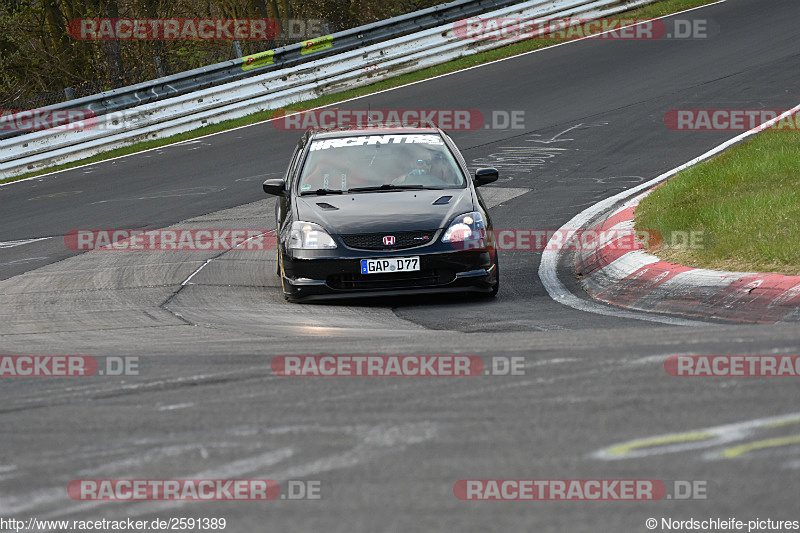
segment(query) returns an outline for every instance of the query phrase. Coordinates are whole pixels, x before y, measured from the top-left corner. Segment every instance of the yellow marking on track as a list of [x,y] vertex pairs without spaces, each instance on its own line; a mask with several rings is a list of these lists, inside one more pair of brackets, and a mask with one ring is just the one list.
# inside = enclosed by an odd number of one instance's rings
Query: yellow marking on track
[[657,437],[635,440],[630,442],[615,446],[606,450],[606,454],[621,456],[626,455],[632,451],[644,448],[670,444],[699,441],[711,438],[717,436],[713,433],[707,432],[686,432],[688,433],[674,434]]
[[800,444],[800,435],[795,435],[793,436],[781,437],[763,440],[742,445],[728,448],[722,451],[720,455],[725,458],[732,458],[740,456],[751,451],[759,450],[769,448],[785,446],[793,444]]

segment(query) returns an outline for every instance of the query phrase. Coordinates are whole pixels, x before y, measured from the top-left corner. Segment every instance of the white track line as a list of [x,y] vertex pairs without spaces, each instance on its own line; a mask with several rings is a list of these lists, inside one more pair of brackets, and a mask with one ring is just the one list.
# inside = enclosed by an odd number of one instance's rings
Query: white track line
[[[207,259],[203,265],[202,265],[196,270],[187,278],[181,283],[181,286],[186,286],[195,275],[196,275],[217,257]],[[233,248],[233,250],[242,248],[246,244],[250,241],[256,238],[266,235],[266,233],[261,233],[261,234],[253,236],[249,238],[242,243]]]
[[[605,315],[678,325],[709,325],[708,323],[610,308],[600,304],[579,298],[570,292],[558,279],[556,270],[560,254],[561,242],[552,237],[542,255],[539,270],[539,277],[548,293],[555,301],[582,311]],[[660,183],[680,172],[719,153],[742,140],[768,128],[774,124],[800,110],[800,104],[779,116],[733,138],[692,160],[649,181],[605,199],[580,213],[560,228],[554,236],[566,236],[563,242],[568,242],[576,228],[583,228],[593,219],[619,202]]]
[[42,238],[37,238],[20,240],[0,242],[0,248],[9,248],[23,245],[44,240],[50,239],[52,237],[46,237]]
[[181,286],[186,286],[194,276],[198,274],[201,270],[211,263],[213,259],[207,259],[203,265],[202,265],[198,268],[181,283]]

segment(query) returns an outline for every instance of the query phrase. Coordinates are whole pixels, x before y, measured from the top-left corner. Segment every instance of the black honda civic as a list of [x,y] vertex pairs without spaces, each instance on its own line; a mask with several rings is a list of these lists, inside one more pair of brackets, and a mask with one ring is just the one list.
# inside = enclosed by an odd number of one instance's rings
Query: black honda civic
[[449,136],[437,128],[359,129],[308,130],[298,142],[284,179],[270,179],[263,183],[264,192],[280,197],[276,207],[278,268],[285,298],[294,301],[349,297],[398,295],[466,291],[495,296],[499,287],[498,259],[488,211],[476,187],[498,180],[498,170],[485,168],[470,176],[465,160]]

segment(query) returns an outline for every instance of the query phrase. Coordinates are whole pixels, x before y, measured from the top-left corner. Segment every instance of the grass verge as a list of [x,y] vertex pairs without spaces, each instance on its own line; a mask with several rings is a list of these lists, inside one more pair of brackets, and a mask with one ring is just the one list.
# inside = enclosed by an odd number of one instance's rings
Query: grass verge
[[[346,100],[463,69],[565,42],[557,39],[536,39],[515,42],[506,46],[468,56],[414,72],[401,75],[366,86],[320,97],[315,99],[301,102],[291,107],[296,111],[310,109]],[[76,161],[30,172],[0,180],[1,184],[97,162],[183,141],[234,128],[264,121],[272,118],[273,111],[262,111],[240,118],[226,121],[196,129],[165,138],[145,141],[115,149]],[[612,18],[634,18],[639,19],[654,18],[712,3],[718,0],[663,0],[616,16]]]
[[[776,129],[763,132],[715,157],[682,172],[655,190],[641,202],[636,212],[636,229],[660,230],[665,242],[655,253],[663,260],[689,266],[732,271],[772,272],[795,275],[800,274],[800,132]],[[702,238],[693,246],[687,246],[683,239],[669,239],[670,234],[682,236],[693,230]]]

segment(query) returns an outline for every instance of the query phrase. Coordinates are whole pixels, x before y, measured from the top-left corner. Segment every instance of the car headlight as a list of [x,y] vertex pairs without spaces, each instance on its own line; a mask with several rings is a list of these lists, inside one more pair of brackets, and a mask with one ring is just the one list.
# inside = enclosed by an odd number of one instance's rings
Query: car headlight
[[329,249],[338,248],[335,242],[332,238],[322,227],[317,224],[301,221],[295,221],[292,225],[288,247],[291,249]]
[[446,230],[442,238],[442,242],[457,243],[461,243],[464,245],[478,245],[482,243],[486,233],[486,223],[480,212],[470,212],[457,217]]

